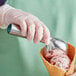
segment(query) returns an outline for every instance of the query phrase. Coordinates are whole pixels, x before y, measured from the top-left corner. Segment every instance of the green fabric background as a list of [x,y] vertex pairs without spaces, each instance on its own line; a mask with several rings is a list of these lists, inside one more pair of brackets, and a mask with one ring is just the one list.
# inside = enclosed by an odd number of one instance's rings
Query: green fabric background
[[[40,49],[45,45],[41,43],[35,44],[32,43],[34,42],[30,42],[25,39],[13,36],[8,35],[6,30],[4,30],[0,29],[0,76],[48,76],[48,73],[40,57],[40,53],[39,55]],[[7,3],[14,7],[18,9],[20,9],[24,11],[29,12],[36,16],[42,21],[46,24],[50,31],[52,36],[59,38],[63,40],[65,40],[65,41],[70,43],[76,47],[76,0],[8,0],[8,2]]]

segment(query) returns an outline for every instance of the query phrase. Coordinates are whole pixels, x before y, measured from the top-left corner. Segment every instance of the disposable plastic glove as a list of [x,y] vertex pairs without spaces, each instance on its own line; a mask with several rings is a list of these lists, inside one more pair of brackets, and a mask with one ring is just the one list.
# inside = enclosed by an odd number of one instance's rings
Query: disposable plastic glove
[[74,73],[71,75],[68,76],[76,76],[76,64],[74,68]]
[[46,44],[49,44],[50,40],[49,42],[50,38],[50,33],[48,29],[45,25],[46,24],[44,24],[36,17],[31,14],[24,12],[18,9],[16,9],[6,4],[7,5],[5,5],[1,7],[0,8],[0,26],[1,28],[5,28],[6,26],[6,29],[8,25],[12,23],[16,24],[20,26],[22,35],[27,36],[27,39],[31,41],[32,40],[35,42],[33,43],[37,43],[41,41],[42,41]]

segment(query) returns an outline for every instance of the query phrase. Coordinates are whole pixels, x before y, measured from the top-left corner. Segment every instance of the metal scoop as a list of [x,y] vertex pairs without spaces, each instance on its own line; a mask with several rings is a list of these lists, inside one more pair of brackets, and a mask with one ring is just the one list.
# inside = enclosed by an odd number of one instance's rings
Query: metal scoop
[[65,41],[55,38],[51,38],[50,40],[50,44],[45,46],[45,49],[46,51],[51,50],[58,49],[56,48],[66,51],[67,49],[67,43]]
[[[45,51],[57,49],[57,48],[61,49],[65,51],[67,50],[67,43],[65,41],[55,38],[51,37],[50,40],[50,44],[45,46]],[[18,25],[10,24],[7,29],[7,32],[11,35],[19,36],[25,38],[26,38],[26,36],[22,36],[20,27]]]

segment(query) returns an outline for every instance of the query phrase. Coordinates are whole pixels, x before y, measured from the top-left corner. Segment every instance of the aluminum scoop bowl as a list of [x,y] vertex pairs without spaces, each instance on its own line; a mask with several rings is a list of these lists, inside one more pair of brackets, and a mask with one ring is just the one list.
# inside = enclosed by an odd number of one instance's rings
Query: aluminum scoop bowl
[[45,49],[46,51],[51,50],[58,49],[56,48],[66,51],[67,49],[67,43],[65,41],[52,37],[54,38],[50,38],[50,44],[45,46]]

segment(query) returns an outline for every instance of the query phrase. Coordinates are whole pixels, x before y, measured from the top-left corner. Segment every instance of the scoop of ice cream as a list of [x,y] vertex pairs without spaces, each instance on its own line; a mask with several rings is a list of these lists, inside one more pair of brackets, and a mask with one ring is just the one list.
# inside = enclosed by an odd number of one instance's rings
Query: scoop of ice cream
[[66,55],[57,55],[55,56],[54,56],[50,59],[50,63],[59,67],[67,71],[69,69],[70,61],[69,57]]
[[48,61],[53,65],[55,65],[67,71],[69,69],[70,61],[69,57],[67,56],[66,52],[60,49],[54,49],[56,50],[52,50],[45,52],[44,56],[47,61]]
[[60,49],[53,49],[55,50],[46,51],[45,54],[45,58],[51,58],[56,55],[66,54],[64,53],[66,52]]

